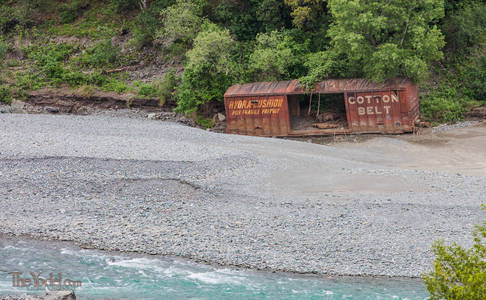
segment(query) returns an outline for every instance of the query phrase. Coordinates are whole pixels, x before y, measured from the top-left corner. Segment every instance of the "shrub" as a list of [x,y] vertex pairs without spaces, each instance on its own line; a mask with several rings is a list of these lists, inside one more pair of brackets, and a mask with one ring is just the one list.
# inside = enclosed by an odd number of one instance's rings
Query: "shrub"
[[29,72],[21,73],[19,72],[15,74],[15,85],[18,89],[23,90],[35,90],[40,88],[46,85],[48,83],[47,82],[45,78],[41,78],[41,74],[37,72]]
[[121,53],[121,47],[113,45],[110,39],[106,40],[98,43],[92,47],[86,50],[86,53],[80,59],[81,63],[86,66],[93,67],[102,67],[118,65],[120,63]]
[[91,85],[102,86],[108,82],[109,80],[103,75],[98,71],[95,71],[86,76],[86,83]]
[[28,57],[34,60],[41,73],[45,78],[45,80],[49,81],[56,85],[65,82],[69,83],[71,85],[78,85],[84,82],[84,75],[78,71],[72,71],[64,67],[64,62],[67,61],[74,50],[73,46],[66,44],[52,44],[45,46],[34,46],[28,49]]
[[93,96],[96,92],[96,87],[95,87],[91,85],[81,85],[77,90],[77,94],[84,97],[88,97]]
[[6,57],[9,46],[7,42],[0,39],[0,62],[4,62]]
[[12,6],[4,5],[0,5],[0,34],[6,34],[12,31],[15,27],[17,25],[21,23],[22,18],[19,10]]
[[0,102],[7,103],[11,103],[11,99],[12,95],[10,90],[8,86],[6,85],[0,85]]
[[166,101],[172,97],[174,91],[176,86],[177,80],[174,70],[169,70],[164,76],[161,81],[155,81],[150,84],[140,83],[135,84],[138,88],[137,94],[144,97],[158,97],[160,101],[160,106],[163,106],[166,102]]
[[139,0],[111,0],[111,4],[115,11],[120,12],[118,13],[123,12],[132,9],[137,9],[139,6]]
[[62,43],[60,44],[51,44],[39,46],[33,46],[27,49],[27,53],[28,57],[35,60],[37,65],[40,66],[44,65],[50,61],[64,62],[69,58],[74,51],[74,47],[71,45]]
[[474,241],[473,247],[469,249],[465,249],[455,243],[450,246],[446,246],[443,241],[439,241],[433,244],[433,251],[436,256],[433,266],[433,270],[423,278],[431,295],[431,300],[440,299],[458,299],[478,300],[483,299],[486,294],[486,222],[481,226],[477,226],[473,233]]
[[168,100],[171,98],[174,92],[175,88],[177,84],[177,79],[174,70],[169,70],[168,72],[164,74],[164,76],[163,80],[158,83],[158,91],[160,102],[160,106],[163,106],[166,102]]
[[158,91],[156,87],[152,84],[149,84],[141,83],[138,90],[138,95],[145,97],[153,97],[157,95]]
[[483,44],[478,47],[469,58],[465,63],[460,64],[459,69],[459,74],[462,79],[463,77],[463,93],[472,98],[478,100],[486,100],[486,34],[483,37],[484,40]]
[[17,59],[11,59],[6,62],[8,67],[17,67],[22,65],[22,61]]
[[123,82],[116,79],[110,79],[108,80],[102,84],[102,90],[105,91],[113,91],[119,93],[120,93],[124,92],[128,90],[128,86]]
[[78,12],[81,6],[81,2],[80,0],[76,0],[65,4],[60,7],[60,12],[61,22],[62,24],[66,24],[74,22],[78,16]]
[[461,58],[469,54],[473,48],[481,42],[481,38],[486,31],[486,18],[484,17],[486,14],[486,3],[474,2],[468,4],[465,0],[464,7],[451,12],[444,20],[443,30],[446,34],[446,47],[451,55]]
[[465,105],[469,99],[462,100],[458,98],[456,87],[439,87],[439,88],[423,96],[421,100],[421,114],[423,119],[430,121],[434,121],[452,123],[463,119],[466,112]]
[[140,12],[136,19],[136,26],[133,32],[133,41],[135,46],[140,49],[145,46],[148,46],[152,44],[155,38],[157,30],[162,27],[162,23],[160,19],[160,12],[164,9],[168,7],[172,2],[171,0],[156,0],[151,3],[149,7]]
[[75,71],[63,68],[62,73],[59,79],[54,81],[55,84],[66,83],[67,83],[72,86],[78,86],[84,84],[86,81],[86,75],[82,73],[79,71]]
[[[116,79],[108,79],[98,71],[96,71],[86,74],[80,71],[74,70],[66,66],[66,62],[68,62],[71,54],[75,51],[71,45],[63,44],[51,44],[44,47],[34,46],[27,49],[28,57],[34,60],[36,66],[40,72],[28,72],[17,75],[17,80],[16,85],[22,89],[37,89],[43,86],[50,85],[57,85],[65,83],[74,87],[82,85],[94,85],[102,87],[103,90],[108,91],[125,92],[128,88],[126,84]],[[91,64],[105,64],[110,54],[104,56],[100,47],[98,48],[96,44],[92,53],[96,55],[88,56]]]
[[213,128],[215,123],[213,119],[209,118],[205,118],[199,115],[195,121],[197,124],[205,129]]

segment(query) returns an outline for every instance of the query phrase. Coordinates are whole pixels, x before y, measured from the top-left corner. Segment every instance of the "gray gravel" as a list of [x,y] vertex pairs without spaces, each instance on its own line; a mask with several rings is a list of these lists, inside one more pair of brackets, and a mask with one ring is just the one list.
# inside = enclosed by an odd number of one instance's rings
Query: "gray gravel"
[[[327,274],[356,275],[419,276],[429,270],[432,257],[430,250],[431,242],[439,238],[470,246],[472,225],[482,222],[484,216],[479,207],[486,194],[486,178],[428,170],[407,169],[388,167],[393,159],[368,149],[334,147],[285,140],[218,134],[162,121],[102,116],[65,116],[1,114],[0,122],[0,233],[73,241],[81,245],[109,250],[131,251],[188,257],[200,261],[262,269]],[[406,143],[393,139],[383,139],[382,143]]]
[[479,121],[466,121],[462,122],[458,122],[453,124],[442,124],[438,126],[433,128],[433,132],[441,132],[448,131],[460,128],[465,128],[474,126],[480,123]]

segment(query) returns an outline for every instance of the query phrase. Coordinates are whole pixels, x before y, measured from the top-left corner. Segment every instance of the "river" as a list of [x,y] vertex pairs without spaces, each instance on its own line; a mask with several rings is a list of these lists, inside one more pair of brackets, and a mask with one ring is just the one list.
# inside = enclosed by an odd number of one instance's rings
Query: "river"
[[[132,254],[107,252],[96,250],[81,249],[69,243],[28,240],[8,238],[0,238],[0,295],[43,294],[46,287],[14,287],[20,279],[30,279],[34,282],[31,272],[38,278],[47,280],[48,285],[50,273],[56,281],[61,273],[63,284],[67,278],[73,282],[80,281],[82,286],[74,288],[78,299],[124,298],[129,299],[316,299],[427,299],[428,294],[421,280],[403,279],[328,277],[287,273],[274,273],[226,267],[220,267],[196,263],[186,259]],[[22,272],[12,283],[13,272]]]

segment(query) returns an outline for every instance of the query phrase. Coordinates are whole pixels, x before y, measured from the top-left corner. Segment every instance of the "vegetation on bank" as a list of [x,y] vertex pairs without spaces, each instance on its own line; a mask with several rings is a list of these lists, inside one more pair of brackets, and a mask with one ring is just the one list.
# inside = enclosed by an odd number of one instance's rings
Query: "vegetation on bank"
[[[452,122],[462,119],[470,108],[486,103],[486,5],[482,0],[402,0],[398,1],[320,0],[128,0],[95,1],[77,0],[0,0],[0,57],[2,71],[0,77],[0,101],[8,101],[13,97],[22,97],[26,91],[47,87],[68,87],[87,91],[100,90],[134,94],[143,97],[159,97],[162,103],[173,97],[177,102],[179,111],[186,112],[202,110],[210,103],[221,101],[225,90],[232,84],[242,82],[298,79],[309,88],[317,81],[334,77],[366,77],[376,81],[398,76],[408,77],[420,83],[422,90],[422,119],[440,122]],[[164,65],[164,70],[148,79],[134,78],[124,67],[136,65],[142,61],[147,65]]]
[[[425,276],[425,281],[432,300],[439,299],[452,299],[463,300],[461,299],[479,300],[483,299],[486,294],[486,221],[482,225],[477,226],[473,233],[474,243],[472,248],[466,249],[456,244],[450,246],[446,246],[443,241],[439,241],[434,244],[433,249],[437,259],[434,262],[433,271]],[[485,205],[482,209],[486,209]]]

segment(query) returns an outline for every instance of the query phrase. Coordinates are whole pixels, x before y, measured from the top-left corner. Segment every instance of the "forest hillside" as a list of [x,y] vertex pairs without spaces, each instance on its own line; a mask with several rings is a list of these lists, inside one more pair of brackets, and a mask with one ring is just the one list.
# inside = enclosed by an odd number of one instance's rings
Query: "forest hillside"
[[176,104],[176,110],[183,113],[198,112],[203,115],[221,103],[225,90],[234,83],[298,79],[308,88],[322,79],[364,77],[378,82],[393,77],[407,77],[420,84],[422,120],[437,122],[453,122],[463,119],[470,109],[486,104],[486,2],[478,0],[326,0],[121,0],[99,1],[71,0],[62,1],[46,0],[0,0],[0,101],[6,102],[27,97],[31,92],[41,89],[67,89],[76,94],[87,95],[101,91],[127,95],[144,99],[158,99],[163,106],[168,100]]

